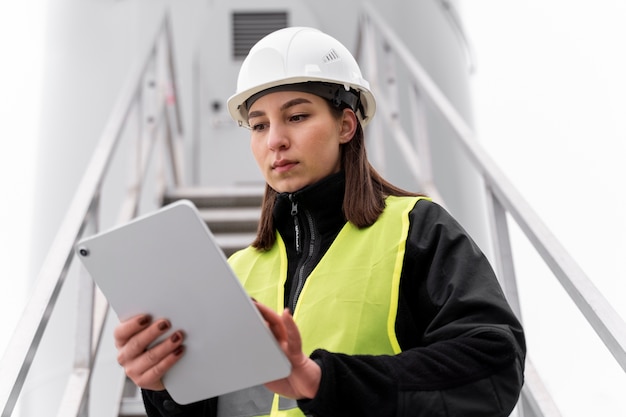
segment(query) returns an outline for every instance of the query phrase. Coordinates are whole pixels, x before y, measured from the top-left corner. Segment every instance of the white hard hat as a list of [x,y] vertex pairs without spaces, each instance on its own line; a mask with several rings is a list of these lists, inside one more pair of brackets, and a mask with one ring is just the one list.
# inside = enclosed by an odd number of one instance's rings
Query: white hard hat
[[[336,95],[335,99],[351,106],[364,127],[372,118],[376,109],[375,99],[369,88],[369,83],[363,78],[358,64],[345,46],[332,37],[316,29],[304,27],[291,27],[278,30],[266,36],[254,45],[243,62],[239,74],[236,93],[228,99],[227,105],[231,117],[242,126],[248,126],[248,110],[250,103],[246,103],[251,97],[266,90],[274,88],[285,90],[311,91],[316,94],[317,90],[302,87],[308,85],[343,86],[339,89],[335,88]],[[352,103],[348,96],[353,96]],[[318,94],[328,98],[326,94]]]

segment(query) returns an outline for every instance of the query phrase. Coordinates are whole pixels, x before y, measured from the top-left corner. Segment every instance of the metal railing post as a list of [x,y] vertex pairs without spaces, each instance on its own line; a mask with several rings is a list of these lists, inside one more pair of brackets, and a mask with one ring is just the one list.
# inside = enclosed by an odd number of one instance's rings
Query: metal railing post
[[488,216],[491,223],[490,228],[494,254],[495,258],[495,268],[499,279],[511,308],[521,322],[522,316],[519,298],[517,281],[515,272],[513,254],[506,215],[506,211],[497,198],[494,197],[490,189],[487,187],[487,207],[489,211]]
[[414,141],[417,156],[421,169],[421,183],[425,193],[432,197],[441,204],[444,204],[443,199],[440,195],[435,185],[432,164],[432,156],[430,146],[430,139],[428,131],[428,124],[426,112],[426,106],[419,87],[411,82],[411,87],[408,92],[411,111],[410,110]]
[[167,121],[170,127],[169,133],[173,133],[168,143],[170,147],[168,153],[171,159],[170,164],[173,168],[173,184],[177,187],[181,187],[185,185],[183,154],[183,129],[181,112],[178,103],[178,89],[173,36],[171,28],[171,22],[168,17],[164,22],[165,28],[164,33],[165,43],[164,47],[165,55],[165,81],[163,86],[166,98],[165,102],[167,117]]
[[[363,55],[364,59],[364,68],[368,77],[372,91],[379,91],[379,73],[377,61],[377,54],[373,30],[366,15],[361,15],[359,22],[360,28],[358,38],[357,51]],[[368,143],[370,151],[370,159],[378,171],[384,175],[385,168],[384,133],[379,118],[375,118],[367,127],[369,133],[367,137],[371,138]]]
[[[76,324],[75,356],[73,366],[58,413],[59,417],[76,415],[82,417],[88,417],[90,373],[94,360],[94,338],[95,286],[91,278],[81,265],[77,274],[79,279]],[[88,215],[85,231],[89,233],[97,233],[98,229],[99,203],[97,196],[92,202]]]

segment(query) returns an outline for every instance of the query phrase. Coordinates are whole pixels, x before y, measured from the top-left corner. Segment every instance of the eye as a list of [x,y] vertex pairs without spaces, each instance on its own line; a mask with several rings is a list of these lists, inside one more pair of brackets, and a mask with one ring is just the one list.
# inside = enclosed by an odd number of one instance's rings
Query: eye
[[304,113],[298,113],[300,114],[295,114],[290,116],[289,119],[290,121],[295,122],[299,122],[303,121],[309,117],[309,115]]
[[251,125],[251,130],[257,132],[259,132],[264,130],[267,128],[267,124],[265,123],[257,123]]

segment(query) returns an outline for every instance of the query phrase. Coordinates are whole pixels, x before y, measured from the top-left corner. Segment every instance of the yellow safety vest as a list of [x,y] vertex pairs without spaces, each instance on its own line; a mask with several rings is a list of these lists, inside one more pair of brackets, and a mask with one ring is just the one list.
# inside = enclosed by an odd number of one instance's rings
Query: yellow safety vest
[[[360,229],[349,223],[344,226],[328,250],[308,277],[300,295],[293,315],[302,336],[304,353],[309,355],[316,349],[324,349],[335,353],[380,355],[387,354],[398,354],[401,350],[394,331],[398,302],[399,285],[409,224],[409,213],[420,197],[391,197],[386,198],[386,207],[376,223],[369,227]],[[276,244],[268,251],[262,252],[250,247],[233,255],[229,261],[249,294],[260,302],[280,312],[284,309],[284,285],[287,278],[287,258],[284,243],[278,234]],[[244,417],[259,416],[282,417],[304,417],[294,400],[280,397],[261,386],[222,396],[218,399],[219,417]]]

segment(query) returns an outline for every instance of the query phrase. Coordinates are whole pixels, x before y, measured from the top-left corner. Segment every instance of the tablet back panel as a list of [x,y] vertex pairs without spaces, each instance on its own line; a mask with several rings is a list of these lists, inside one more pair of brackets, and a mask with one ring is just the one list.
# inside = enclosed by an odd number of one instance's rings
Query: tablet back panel
[[284,377],[290,373],[290,365],[265,323],[226,261],[225,257],[208,228],[191,202],[182,199],[151,214],[140,217],[125,225],[83,240],[76,245],[78,256],[121,320],[125,320],[137,314],[148,313],[154,318],[168,318],[172,324],[172,330],[181,329],[185,334],[185,353],[178,363],[165,375],[163,382],[175,401],[183,405]]

